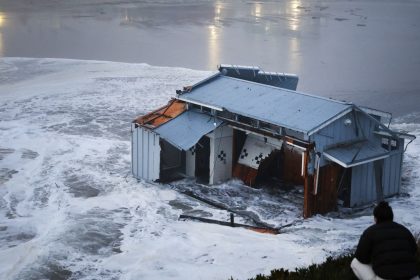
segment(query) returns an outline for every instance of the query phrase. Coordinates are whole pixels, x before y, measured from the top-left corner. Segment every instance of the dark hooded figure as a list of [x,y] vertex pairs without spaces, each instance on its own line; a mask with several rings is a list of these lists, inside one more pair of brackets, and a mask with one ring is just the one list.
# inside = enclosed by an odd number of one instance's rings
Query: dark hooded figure
[[392,209],[387,202],[382,201],[375,207],[373,212],[375,224],[366,229],[360,238],[355,255],[355,259],[352,260],[351,266],[356,276],[361,280],[386,279],[419,279],[416,264],[417,244],[411,232],[405,227],[393,221],[393,213]]

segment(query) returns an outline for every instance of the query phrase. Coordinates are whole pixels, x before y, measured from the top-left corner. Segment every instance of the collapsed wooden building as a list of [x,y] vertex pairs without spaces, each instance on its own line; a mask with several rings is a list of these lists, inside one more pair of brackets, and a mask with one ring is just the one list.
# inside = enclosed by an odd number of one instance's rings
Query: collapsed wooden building
[[195,177],[200,183],[216,184],[235,177],[252,186],[268,178],[276,178],[280,181],[303,186],[304,199],[303,216],[309,217],[317,213],[325,213],[336,209],[338,199],[348,207],[360,206],[400,193],[401,171],[405,140],[413,141],[414,136],[389,129],[391,114],[382,111],[361,107],[354,104],[297,92],[298,77],[291,74],[267,73],[256,67],[241,67],[221,65],[218,73],[194,85],[178,91],[176,96],[165,106],[134,120],[132,124],[132,173],[135,178],[156,181],[168,181],[183,177]]

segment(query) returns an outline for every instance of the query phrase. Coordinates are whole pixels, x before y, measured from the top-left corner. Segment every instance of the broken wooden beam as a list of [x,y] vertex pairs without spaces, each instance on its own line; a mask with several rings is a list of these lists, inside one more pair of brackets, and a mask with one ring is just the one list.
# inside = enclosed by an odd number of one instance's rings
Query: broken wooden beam
[[235,223],[231,215],[231,219],[229,222],[211,219],[186,215],[180,215],[179,219],[182,220],[189,220],[198,221],[211,224],[216,224],[224,226],[237,227],[245,228],[251,230],[261,233],[278,234],[280,233],[280,230],[274,228],[260,227],[252,226],[243,224]]
[[199,196],[188,190],[181,190],[174,188],[173,189],[183,194],[195,199],[199,201],[207,204],[218,209],[224,210],[250,220],[256,225],[260,228],[270,228],[270,226],[263,222],[258,219],[259,220],[244,212],[246,211],[236,210],[228,207],[219,202],[213,201]]

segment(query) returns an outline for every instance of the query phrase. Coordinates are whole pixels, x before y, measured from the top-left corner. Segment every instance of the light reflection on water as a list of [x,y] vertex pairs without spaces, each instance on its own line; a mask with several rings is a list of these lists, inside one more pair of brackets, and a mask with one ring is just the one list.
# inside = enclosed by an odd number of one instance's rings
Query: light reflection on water
[[259,23],[260,22],[260,18],[262,13],[262,4],[260,2],[256,2],[254,5],[254,10],[253,8],[252,14],[255,18],[255,22]]
[[5,20],[5,16],[4,14],[0,12],[0,57],[3,56],[4,56],[3,51],[3,40],[2,29],[5,24],[6,18]]
[[221,31],[221,29],[214,25],[209,25],[208,28],[209,32],[208,41],[208,68],[213,68],[218,64],[217,61],[220,61],[220,49],[219,34]]
[[[420,12],[420,3],[388,1],[379,6],[373,0],[359,1],[347,1],[343,0],[327,2],[303,0],[275,1],[225,1],[221,0],[205,1],[198,0],[168,1],[119,2],[112,0],[98,5],[96,0],[86,0],[83,5],[70,1],[59,0],[55,1],[39,0],[35,6],[28,1],[3,0],[0,4],[0,56],[37,57],[56,57],[133,62],[143,62],[160,66],[178,66],[196,69],[215,70],[215,66],[221,63],[229,63],[261,66],[264,70],[295,73],[300,76],[299,90],[356,102],[362,105],[378,107],[374,100],[385,100],[378,106],[384,110],[395,112],[393,101],[406,102],[397,109],[402,113],[420,105],[420,82],[415,73],[420,72],[420,26],[416,23]],[[389,21],[390,10],[395,20]],[[404,98],[394,98],[402,94]]]
[[214,8],[214,16],[213,23],[208,26],[208,61],[207,68],[211,69],[215,69],[216,65],[220,64],[220,40],[221,34],[223,30],[222,27],[223,9],[223,5],[221,1],[216,1]]
[[296,1],[293,0],[288,2],[287,8],[287,12],[291,15],[289,22],[288,20],[288,28],[293,31],[295,31],[299,30],[299,25],[300,21],[301,11],[300,1],[296,0]]

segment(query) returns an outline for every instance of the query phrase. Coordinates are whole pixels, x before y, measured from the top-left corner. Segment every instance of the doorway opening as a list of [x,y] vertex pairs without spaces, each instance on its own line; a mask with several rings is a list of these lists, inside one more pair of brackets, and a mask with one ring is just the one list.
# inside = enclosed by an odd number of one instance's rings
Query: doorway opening
[[208,184],[209,183],[210,171],[210,140],[207,136],[203,136],[197,144],[196,146],[195,169],[195,175],[198,183]]

